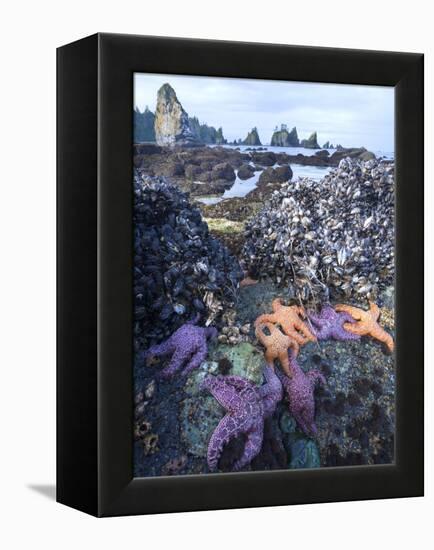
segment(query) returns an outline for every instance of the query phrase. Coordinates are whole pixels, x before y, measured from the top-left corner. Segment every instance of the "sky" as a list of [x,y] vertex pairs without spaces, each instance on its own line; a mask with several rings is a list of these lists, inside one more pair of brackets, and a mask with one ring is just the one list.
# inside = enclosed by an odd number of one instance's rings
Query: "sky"
[[307,138],[315,130],[318,134],[318,141],[321,146],[327,141],[347,147],[363,146],[373,151],[394,152],[394,88],[390,87],[274,81],[261,80],[134,73],[134,105],[143,111],[147,105],[154,113],[158,89],[167,82],[173,87],[180,102],[189,115],[198,117],[201,122],[218,128],[222,125],[225,138],[231,141],[239,138],[244,139],[252,127],[256,126],[262,143],[269,144],[274,128],[283,123],[290,129],[296,125],[299,139]]

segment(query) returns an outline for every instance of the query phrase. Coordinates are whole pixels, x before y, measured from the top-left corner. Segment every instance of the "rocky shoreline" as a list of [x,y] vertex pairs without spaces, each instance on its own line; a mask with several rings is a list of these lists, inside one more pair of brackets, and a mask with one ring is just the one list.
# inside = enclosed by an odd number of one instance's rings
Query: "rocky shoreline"
[[[167,151],[163,148],[157,153],[149,154],[136,171],[136,247],[135,402],[135,426],[134,467],[136,476],[178,475],[210,472],[206,460],[209,439],[225,412],[213,397],[201,391],[201,383],[207,375],[235,375],[261,385],[264,355],[254,332],[253,322],[257,316],[268,311],[273,300],[278,297],[295,304],[300,298],[314,308],[317,299],[297,295],[267,255],[267,245],[280,242],[267,227],[260,228],[262,216],[278,215],[280,207],[294,215],[287,202],[292,196],[307,209],[311,191],[327,199],[320,186],[327,186],[332,207],[348,210],[347,200],[360,210],[350,216],[349,221],[359,224],[366,238],[378,233],[380,225],[385,232],[379,243],[393,242],[393,232],[388,234],[386,220],[393,220],[393,210],[387,208],[388,200],[393,198],[393,162],[345,160],[319,184],[310,180],[261,182],[243,198],[225,199],[214,205],[202,204],[180,190],[189,185],[182,176],[146,175],[145,169],[154,175],[166,167],[167,160],[184,162],[183,166],[196,166],[209,172],[221,169],[222,153],[217,149],[191,148]],[[302,371],[319,370],[327,382],[315,392],[317,435],[309,438],[299,427],[289,412],[285,400],[279,403],[273,416],[265,421],[263,448],[246,469],[253,470],[306,468],[391,463],[394,459],[395,376],[393,356],[385,353],[380,345],[367,338],[354,342],[327,341],[307,344],[301,348],[298,360]],[[144,352],[149,344],[160,342],[196,313],[218,330],[218,339],[209,345],[206,360],[184,380],[182,376],[165,382],[159,375],[165,361],[147,362]],[[382,324],[394,335],[393,290],[393,270],[387,276],[379,263],[374,296],[357,271],[363,263],[356,263],[354,272],[350,250],[344,253],[337,247],[333,263],[343,273],[337,273],[337,280],[345,282],[345,268],[355,278],[348,290],[337,287],[327,299],[348,301],[364,309],[367,295],[375,298],[381,309]],[[226,446],[219,462],[219,471],[229,471],[243,452],[245,441],[241,435]],[[315,219],[313,211],[306,210],[294,227],[277,221],[275,232],[304,228],[307,233]],[[253,268],[250,260],[259,253],[248,252],[254,227],[266,249],[264,259]],[[230,150],[223,152],[225,161],[239,167],[245,164],[247,154]],[[266,151],[252,151],[256,163],[263,162],[264,172],[275,159]],[[307,241],[321,252],[318,267],[327,255],[323,245],[312,239]],[[242,269],[250,271],[251,281],[237,287],[243,276]],[[350,226],[335,229],[352,236]],[[376,198],[376,191],[385,195]],[[371,210],[377,204],[377,214]]]
[[[156,111],[134,112],[135,133],[151,141],[134,145],[134,476],[202,474],[217,471],[294,469],[394,463],[395,392],[394,347],[394,164],[362,148],[320,149],[316,132],[300,141],[296,129],[276,128],[272,138],[273,151],[262,145],[257,128],[253,127],[239,147],[225,147],[224,132],[187,115],[169,83],[158,89]],[[302,146],[314,154],[292,154],[288,148]],[[314,167],[303,172],[313,177],[300,177],[300,166]]]

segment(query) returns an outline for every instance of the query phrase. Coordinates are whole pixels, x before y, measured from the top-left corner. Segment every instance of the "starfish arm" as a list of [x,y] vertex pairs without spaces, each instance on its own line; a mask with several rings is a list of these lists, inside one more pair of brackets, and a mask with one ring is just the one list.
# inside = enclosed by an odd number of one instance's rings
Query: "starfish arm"
[[300,320],[295,322],[294,325],[297,330],[300,331],[306,340],[315,341],[316,339],[308,327],[304,322]]
[[291,326],[287,326],[286,328],[285,326],[285,334],[300,345],[305,345],[308,341],[308,339],[306,338],[300,333]]
[[173,353],[174,349],[173,342],[172,338],[169,339],[157,345],[152,346],[147,350],[145,354],[145,358],[150,357],[156,357],[166,355]]
[[360,323],[350,324],[352,323],[343,323],[343,328],[350,333],[356,335],[362,336],[367,334],[367,331],[364,325]]
[[300,315],[302,318],[306,318],[306,311],[304,307],[302,306],[297,306],[296,305],[295,310],[299,316]]
[[306,406],[300,410],[293,414],[294,417],[301,430],[307,435],[316,435],[317,429],[314,420],[313,408]]
[[264,333],[263,329],[266,327],[271,331],[273,329],[273,325],[272,324],[267,322],[268,323],[261,324],[255,327],[255,333],[256,337],[260,343],[266,347],[267,347],[268,343],[269,341],[270,343],[271,336]]
[[273,323],[278,322],[274,313],[271,314],[265,314],[261,315],[256,319],[254,324],[255,326],[256,327],[262,324],[267,323]]
[[162,378],[171,378],[182,366],[186,362],[190,356],[190,350],[182,350],[178,348],[173,354],[168,365],[159,373]]
[[369,302],[369,310],[371,314],[375,321],[377,321],[380,315],[380,308],[373,302]]
[[308,316],[311,322],[316,325],[321,325],[322,323],[322,319],[321,315],[313,312],[309,311]]
[[260,427],[258,427],[247,434],[247,440],[245,444],[243,454],[240,459],[235,462],[233,466],[233,471],[237,471],[241,469],[250,463],[258,454],[260,452],[263,440],[263,423]]
[[242,407],[243,401],[235,387],[229,383],[224,382],[224,377],[216,377],[208,376],[201,385],[209,391],[222,407],[231,412],[235,411]]
[[265,352],[265,360],[267,364],[267,365],[272,366],[274,365],[274,361],[276,357],[276,355],[271,349],[267,349]]
[[330,333],[329,329],[325,324],[323,327],[319,328],[314,327],[314,333],[318,341],[319,340],[325,340],[329,338],[330,337]]
[[275,298],[272,302],[272,308],[273,312],[275,312],[282,307],[281,300],[280,298]]
[[272,383],[276,380],[276,375],[274,369],[274,368],[267,366],[263,368],[263,374],[266,383],[262,388]]
[[185,376],[195,369],[199,367],[206,359],[207,353],[207,349],[206,344],[200,347],[198,351],[194,354],[186,366],[183,370],[182,374]]
[[390,352],[392,353],[394,349],[394,341],[391,335],[385,331],[385,330],[380,327],[378,327],[371,332],[371,336],[376,339],[385,344]]
[[293,373],[287,351],[286,349],[285,351],[280,353],[278,357],[279,360],[282,368],[285,373],[287,377],[292,378],[293,374]]
[[280,380],[275,373],[273,368],[269,367],[264,367],[264,375],[266,383],[259,388],[259,394],[263,401],[264,407],[264,414],[268,416],[272,415],[274,412],[276,404],[282,399],[282,385]]
[[342,326],[343,327],[335,327],[333,331],[332,332],[332,337],[336,340],[344,341],[348,340],[352,341],[360,339],[360,335],[355,333],[351,333],[351,332],[347,330]]
[[344,304],[337,304],[334,309],[338,312],[345,312],[349,314],[356,320],[360,320],[364,312],[364,311],[358,308]]
[[207,458],[208,465],[210,470],[213,471],[217,470],[218,466],[218,462],[224,447],[232,438],[238,435],[238,431],[236,423],[234,419],[231,415],[227,415],[222,418],[212,434],[208,445]]
[[289,394],[290,378],[283,373],[277,369],[276,370],[276,374],[281,382],[283,387],[287,394],[288,392]]
[[[269,388],[265,391],[260,392],[262,399],[264,411],[264,417],[267,418],[273,415],[275,411],[278,402],[282,401],[283,395],[283,389],[279,379],[279,386],[277,387]],[[260,389],[264,388],[264,385]]]
[[252,383],[248,380],[238,376],[234,375],[225,375],[222,379],[224,383],[231,385],[239,391],[244,390],[242,389],[250,388],[252,387]]

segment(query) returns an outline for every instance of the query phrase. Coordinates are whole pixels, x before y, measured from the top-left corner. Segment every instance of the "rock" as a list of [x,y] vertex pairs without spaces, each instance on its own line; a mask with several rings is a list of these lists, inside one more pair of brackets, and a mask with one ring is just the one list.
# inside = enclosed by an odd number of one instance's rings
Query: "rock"
[[364,147],[356,148],[344,148],[340,145],[338,149],[333,153],[330,158],[330,163],[334,165],[338,165],[341,160],[347,158],[356,159],[364,161],[372,160],[376,159],[375,155]]
[[375,154],[369,151],[365,151],[360,154],[358,158],[363,161],[367,161],[371,160],[376,159],[376,158]]
[[190,454],[198,457],[205,458],[207,454],[208,443],[212,433],[225,413],[224,410],[214,397],[208,394],[198,394],[182,400],[179,416],[179,420],[181,436],[181,441]]
[[317,444],[313,440],[303,437],[297,437],[292,439],[288,445],[289,461],[288,468],[295,469],[317,468],[320,467],[320,456]]
[[181,162],[177,162],[172,160],[173,161],[168,161],[164,166],[161,172],[161,175],[170,177],[175,176],[183,176],[184,174],[184,167],[182,163]]
[[280,166],[276,168],[268,168],[263,171],[259,179],[259,184],[266,183],[282,183],[287,181],[291,179],[293,175],[293,173],[289,165],[283,165],[285,166]]
[[292,128],[292,129],[289,133],[285,125],[283,123],[281,126],[281,130],[275,130],[272,136],[271,141],[271,146],[292,147],[297,147],[300,145],[299,141],[296,127]]
[[200,145],[199,141],[192,131],[190,127],[188,115],[179,101],[173,88],[167,82],[158,90],[157,97],[157,103],[154,126],[155,132],[155,137],[158,145],[166,145],[170,146],[177,145],[189,146],[194,145]]
[[262,371],[264,363],[263,353],[258,351],[254,346],[247,342],[242,342],[235,345],[220,344],[214,347],[209,350],[209,356],[213,361],[217,361],[225,357],[232,363],[232,367],[230,374],[241,376],[248,379],[257,384],[262,384]]
[[254,176],[254,171],[253,167],[247,164],[243,164],[239,169],[237,173],[238,178],[243,179],[241,180],[246,180]]
[[185,177],[188,179],[193,180],[197,179],[198,176],[201,172],[201,168],[198,166],[191,164],[190,164],[185,167]]
[[275,153],[271,152],[253,152],[255,153],[251,153],[251,158],[253,162],[261,166],[272,166],[276,164],[277,158]]
[[[300,153],[296,155],[290,155],[286,162],[303,165],[314,166],[329,166],[333,164],[330,160],[331,157],[327,157],[324,155],[304,155]],[[338,163],[334,164],[337,165]]]
[[234,181],[236,177],[234,170],[228,162],[226,162],[215,165],[212,170],[212,180],[217,180]]
[[315,156],[322,158],[328,158],[330,155],[328,151],[326,150],[320,150],[315,153]]
[[317,444],[311,439],[307,437],[302,433],[298,431],[296,422],[288,410],[284,410],[280,415],[279,426],[282,433],[282,439],[289,456],[288,468],[294,469],[309,468],[315,468],[320,467],[320,454]]
[[259,137],[258,132],[256,127],[254,127],[248,134],[244,141],[243,142],[244,145],[254,145],[252,146],[262,145]]
[[317,141],[317,132],[313,132],[309,137],[310,138],[302,140],[300,146],[306,148],[319,149],[320,147]]
[[199,457],[206,457],[209,438],[220,420],[225,415],[224,410],[214,397],[207,393],[201,391],[200,385],[206,376],[211,374],[214,375],[218,374],[218,363],[214,361],[206,361],[201,364],[199,368],[192,372],[187,379],[184,389],[187,396],[181,403],[179,415],[179,419],[181,435],[181,439],[189,453]]
[[133,153],[134,157],[146,155],[146,156],[153,155],[159,155],[163,152],[163,148],[155,144],[151,144],[147,143],[145,144],[134,144],[133,149]]

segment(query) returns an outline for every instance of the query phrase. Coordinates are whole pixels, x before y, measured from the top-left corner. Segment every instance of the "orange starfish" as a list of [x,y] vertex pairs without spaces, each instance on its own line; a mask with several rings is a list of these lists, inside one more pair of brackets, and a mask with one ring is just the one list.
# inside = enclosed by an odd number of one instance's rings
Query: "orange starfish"
[[255,326],[267,322],[280,325],[285,334],[295,341],[300,345],[304,345],[309,341],[315,341],[317,340],[301,317],[306,315],[304,308],[301,306],[285,306],[281,304],[280,298],[276,298],[272,303],[273,314],[265,314],[258,317],[255,322]]
[[[293,348],[293,357],[297,356],[299,349],[299,344],[294,340],[282,332],[277,326],[270,322],[265,321],[257,325],[255,331],[256,336],[261,343],[266,347],[265,358],[268,365],[274,368],[274,361],[279,360],[284,371],[288,377],[292,377],[292,370],[290,364],[288,353],[289,348]],[[265,334],[263,330],[266,326],[270,333],[269,335]]]
[[380,308],[374,303],[369,301],[369,310],[366,311],[362,309],[343,304],[339,304],[335,306],[335,310],[338,312],[342,311],[350,314],[357,322],[355,323],[344,323],[343,327],[349,332],[362,336],[369,335],[374,338],[385,344],[390,352],[392,353],[394,349],[394,341],[391,335],[386,332],[379,324],[378,321],[380,314]]

